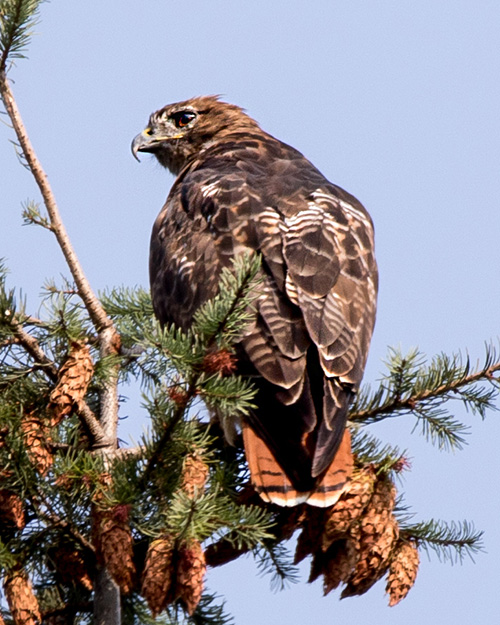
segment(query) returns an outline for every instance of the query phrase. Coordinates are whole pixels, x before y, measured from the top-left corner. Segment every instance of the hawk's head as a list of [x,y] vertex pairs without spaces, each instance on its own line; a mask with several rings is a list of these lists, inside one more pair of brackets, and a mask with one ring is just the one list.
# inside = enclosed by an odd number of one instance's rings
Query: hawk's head
[[220,101],[214,96],[203,96],[166,106],[152,114],[149,120],[148,127],[135,137],[132,144],[132,152],[137,159],[137,152],[149,152],[154,154],[162,165],[176,175],[188,161],[199,153],[205,147],[229,134],[259,129],[257,123],[247,115],[237,106]]

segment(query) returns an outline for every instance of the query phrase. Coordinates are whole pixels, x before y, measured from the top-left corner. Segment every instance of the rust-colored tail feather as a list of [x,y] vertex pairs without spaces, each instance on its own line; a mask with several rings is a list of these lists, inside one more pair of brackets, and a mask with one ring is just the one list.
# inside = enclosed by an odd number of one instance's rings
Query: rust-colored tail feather
[[319,507],[328,507],[336,503],[348,481],[352,471],[353,463],[351,449],[350,432],[346,430],[339,448],[332,463],[323,476],[313,491],[301,492],[296,489],[274,457],[268,446],[248,425],[243,425],[243,437],[246,455],[254,487],[264,501],[274,503],[281,506],[291,507],[306,502],[311,505]]
[[354,463],[351,448],[351,439],[350,432],[347,428],[344,433],[339,447],[332,462],[314,491],[311,494],[307,501],[308,504],[319,507],[329,507],[335,504],[342,494],[349,481],[353,468]]

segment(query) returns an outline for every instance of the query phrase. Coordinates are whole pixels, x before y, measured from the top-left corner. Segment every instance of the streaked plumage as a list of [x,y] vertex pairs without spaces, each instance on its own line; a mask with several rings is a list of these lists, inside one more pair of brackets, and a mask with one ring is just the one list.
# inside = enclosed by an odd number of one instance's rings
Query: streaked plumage
[[241,109],[212,97],[202,97],[167,106],[151,116],[148,128],[134,139],[133,152],[153,152],[160,162],[178,176],[155,223],[151,239],[150,272],[153,306],[160,321],[188,328],[197,308],[216,293],[221,267],[229,266],[233,257],[249,250],[259,251],[263,259],[262,272],[264,277],[255,322],[237,347],[239,372],[256,377],[258,408],[243,426],[244,441],[253,483],[263,498],[281,505],[294,505],[303,501],[320,506],[332,505],[339,497],[352,469],[349,435],[345,427],[349,403],[362,378],[375,318],[377,282],[372,223],[363,206],[351,195],[328,181],[301,153],[262,131]]

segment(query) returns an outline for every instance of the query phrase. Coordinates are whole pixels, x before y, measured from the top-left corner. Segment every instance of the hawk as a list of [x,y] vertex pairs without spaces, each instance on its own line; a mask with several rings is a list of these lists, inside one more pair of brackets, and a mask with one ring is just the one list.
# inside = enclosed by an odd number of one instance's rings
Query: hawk
[[261,283],[254,321],[236,347],[239,374],[252,376],[257,388],[256,408],[242,423],[245,451],[254,487],[264,500],[289,507],[305,502],[322,507],[334,505],[349,479],[353,464],[349,431],[346,427],[348,407],[361,381],[375,319],[377,280],[372,220],[357,199],[326,179],[300,152],[268,134],[240,108],[208,95],[165,106],[150,116],[147,128],[134,138],[131,151],[151,153],[177,177],[153,228],[150,252],[150,281],[154,311],[161,323],[189,328],[195,311],[217,292],[220,271],[241,253],[256,252],[262,256]]

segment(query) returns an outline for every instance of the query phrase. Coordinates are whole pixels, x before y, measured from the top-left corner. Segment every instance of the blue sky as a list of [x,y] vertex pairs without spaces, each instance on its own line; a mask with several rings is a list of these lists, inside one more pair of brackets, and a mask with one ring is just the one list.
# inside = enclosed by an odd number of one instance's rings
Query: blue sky
[[[120,0],[69,2],[55,0],[42,6],[42,19],[25,60],[12,71],[13,87],[32,141],[53,185],[65,223],[90,280],[96,290],[115,285],[147,285],[147,263],[150,229],[174,179],[147,157],[138,165],[129,154],[130,141],[145,125],[150,113],[163,105],[195,95],[217,93],[245,108],[267,131],[301,150],[327,177],[359,198],[374,218],[381,283],[377,322],[365,382],[376,382],[389,346],[419,347],[428,354],[468,349],[473,361],[484,355],[484,342],[499,335],[500,133],[500,3],[496,1],[399,0],[215,1]],[[372,428],[381,438],[409,449],[413,467],[401,486],[418,519],[473,520],[485,533],[486,554],[454,567],[423,556],[417,584],[403,604],[390,609],[381,583],[363,597],[340,601],[335,593],[323,599],[320,584],[306,585],[306,568],[301,582],[283,593],[271,594],[268,578],[259,578],[251,558],[208,574],[208,587],[225,595],[238,624],[369,623],[496,623],[500,614],[499,455],[500,425],[498,415],[490,414],[484,423],[457,405],[456,415],[472,425],[468,448],[454,454],[441,453],[411,432],[414,422],[392,421]],[[46,278],[68,273],[51,234],[37,228],[21,226],[21,202],[39,197],[28,172],[18,165],[10,142],[12,131],[0,125],[1,197],[0,256],[6,257],[11,271],[10,284],[23,288],[31,312],[38,312],[40,287]],[[130,388],[131,402],[124,407],[124,436],[139,432],[146,423]]]

